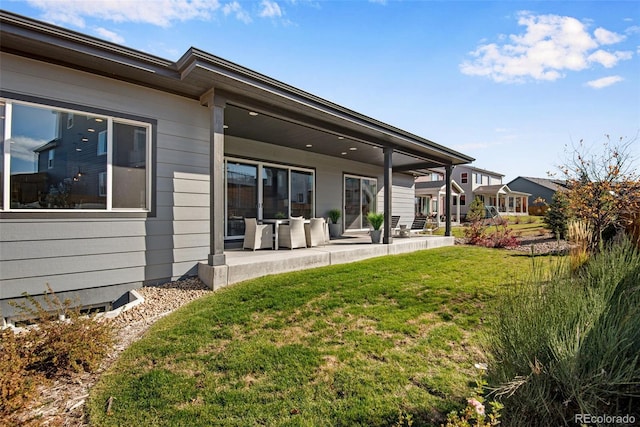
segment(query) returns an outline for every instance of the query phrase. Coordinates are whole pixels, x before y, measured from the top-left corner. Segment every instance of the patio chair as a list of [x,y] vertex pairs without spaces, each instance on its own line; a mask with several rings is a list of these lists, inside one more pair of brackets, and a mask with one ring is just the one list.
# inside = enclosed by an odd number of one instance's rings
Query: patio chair
[[312,218],[309,223],[305,223],[304,225],[306,241],[306,247],[312,247],[326,244],[327,240],[327,226],[326,222],[324,218]]
[[254,251],[257,249],[273,249],[273,235],[272,226],[269,224],[257,224],[256,218],[244,218],[245,226],[245,234],[243,246],[243,249],[251,249]]
[[392,235],[397,235],[399,230],[399,226],[398,225],[400,218],[399,214],[398,216],[392,216],[391,219],[391,231]]
[[283,224],[279,226],[278,237],[280,247],[286,247],[291,249],[298,248],[302,248],[306,247],[306,240],[304,226],[304,219],[294,218],[289,220],[289,224]]
[[413,222],[411,226],[411,232],[417,233],[422,232],[425,228],[427,220],[426,218],[419,217],[415,217]]

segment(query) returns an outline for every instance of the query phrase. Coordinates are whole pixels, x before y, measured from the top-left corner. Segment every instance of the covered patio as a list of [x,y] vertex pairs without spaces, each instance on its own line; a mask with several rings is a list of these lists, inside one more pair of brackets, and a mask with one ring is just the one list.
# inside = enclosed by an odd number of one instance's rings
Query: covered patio
[[[422,215],[435,221],[439,227],[444,226],[446,222],[446,184],[444,180],[432,181],[423,181],[417,180],[415,190],[417,207],[415,212],[419,215]],[[455,225],[460,225],[460,211],[461,201],[464,197],[464,190],[453,179],[450,184],[451,190],[451,203],[453,204],[455,211],[451,213],[451,223]]]
[[[367,212],[380,212],[384,214],[383,245],[393,244],[392,216],[400,216],[406,225],[411,224],[414,216],[415,177],[436,166],[445,170],[445,182],[451,183],[452,169],[455,165],[469,163],[475,159],[424,138],[394,127],[199,50],[191,49],[176,64],[182,80],[194,94],[200,92],[200,104],[209,109],[210,127],[210,251],[207,262],[198,267],[200,277],[211,286],[225,285],[234,280],[234,257],[232,249],[244,234],[243,218],[255,218],[260,221],[299,216],[306,218],[325,217],[331,209],[340,209],[342,231],[349,234],[368,230]],[[451,234],[451,213],[447,207],[443,213],[447,236]],[[451,185],[446,185],[445,200],[451,200]],[[384,246],[375,253],[389,252]],[[262,271],[257,264],[251,270]],[[325,251],[322,257],[331,258]]]
[[514,215],[528,215],[528,198],[531,194],[512,190],[506,185],[487,185],[478,187],[473,192],[482,198],[486,206],[491,206],[495,207],[499,214]]
[[206,284],[213,284],[213,290],[235,283],[262,276],[338,264],[353,262],[376,257],[405,253],[454,245],[454,237],[438,236],[414,235],[409,238],[397,238],[388,244],[372,244],[368,233],[351,233],[345,237],[331,241],[325,245],[310,248],[274,251],[270,250],[248,251],[241,249],[229,249],[225,251],[226,264],[212,269],[202,262],[199,267],[199,276]]

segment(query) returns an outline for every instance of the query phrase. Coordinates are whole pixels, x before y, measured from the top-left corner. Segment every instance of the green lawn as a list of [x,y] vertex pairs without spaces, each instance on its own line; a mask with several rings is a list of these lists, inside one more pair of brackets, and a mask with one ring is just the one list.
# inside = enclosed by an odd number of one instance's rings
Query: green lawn
[[[495,292],[529,270],[532,259],[511,252],[473,247],[449,247],[261,278],[232,286],[191,303],[155,324],[142,340],[132,345],[92,390],[88,406],[92,425],[244,426],[249,425],[289,426],[393,426],[401,414],[413,417],[414,426],[439,424],[448,411],[459,408],[471,393],[471,379],[478,375],[472,364],[484,360],[479,344]],[[110,414],[106,414],[105,403],[112,396]]]

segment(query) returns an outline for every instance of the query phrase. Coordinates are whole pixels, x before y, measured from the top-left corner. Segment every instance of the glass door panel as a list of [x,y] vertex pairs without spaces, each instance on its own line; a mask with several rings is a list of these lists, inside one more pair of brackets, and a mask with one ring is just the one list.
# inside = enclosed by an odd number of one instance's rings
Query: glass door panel
[[352,229],[358,229],[362,228],[361,224],[362,220],[361,213],[362,215],[361,204],[361,185],[360,178],[349,177],[345,177],[344,185],[345,191],[344,197],[345,197],[344,217],[345,225],[345,230]]
[[368,212],[376,212],[377,190],[377,181],[375,180],[363,178],[361,186],[362,186],[361,208],[362,218],[362,224],[361,228],[369,227],[369,223],[367,219]]
[[313,187],[313,174],[309,172],[293,170],[291,172],[291,217],[302,216],[305,218],[311,218],[313,214],[314,188]]
[[245,231],[244,220],[245,217],[258,217],[258,192],[257,183],[258,169],[256,165],[246,164],[234,162],[228,162],[226,170],[227,201],[226,226],[227,236],[243,236]]
[[289,218],[289,193],[288,170],[269,166],[263,166],[262,171],[262,194],[263,217],[264,219],[285,218]]

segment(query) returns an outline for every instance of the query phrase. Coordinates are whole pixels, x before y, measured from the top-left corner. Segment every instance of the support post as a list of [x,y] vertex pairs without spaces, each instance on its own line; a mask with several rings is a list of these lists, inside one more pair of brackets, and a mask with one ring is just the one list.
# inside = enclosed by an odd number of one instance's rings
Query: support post
[[386,244],[391,244],[393,240],[391,227],[392,217],[392,175],[393,171],[392,164],[392,160],[393,148],[389,147],[385,147],[383,150],[384,156],[384,220],[383,243]]
[[445,228],[445,236],[451,236],[451,193],[452,173],[453,165],[445,165],[445,180],[446,184],[445,191],[445,217],[446,221]]
[[225,191],[224,184],[224,109],[226,105],[226,100],[220,96],[216,96],[213,88],[201,96],[201,104],[209,108],[210,118],[210,145],[209,162],[210,184],[210,252],[208,256],[208,265],[213,266],[222,265],[226,263],[224,251],[224,208],[225,200],[224,195]]

